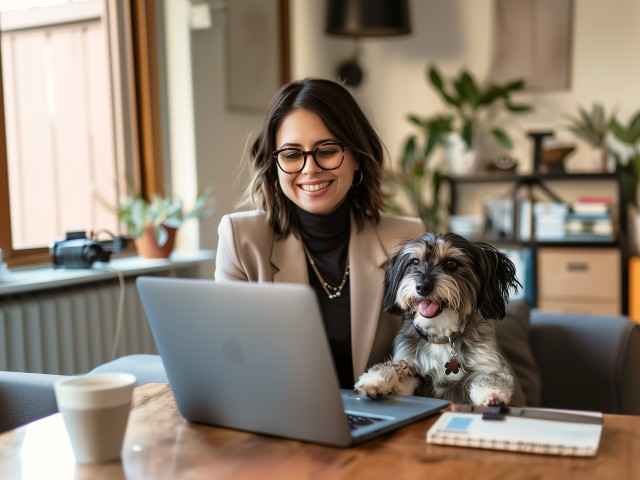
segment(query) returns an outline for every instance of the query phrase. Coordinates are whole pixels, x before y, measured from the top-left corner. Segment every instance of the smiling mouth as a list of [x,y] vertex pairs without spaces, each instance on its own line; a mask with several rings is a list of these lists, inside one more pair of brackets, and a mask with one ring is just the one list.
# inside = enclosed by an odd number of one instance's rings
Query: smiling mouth
[[422,316],[426,318],[433,318],[438,316],[442,311],[445,307],[445,303],[441,301],[430,299],[424,299],[419,302],[417,306],[418,313]]
[[313,193],[325,190],[334,182],[331,180],[332,181],[320,182],[322,183],[306,184],[299,184],[298,187],[304,191]]

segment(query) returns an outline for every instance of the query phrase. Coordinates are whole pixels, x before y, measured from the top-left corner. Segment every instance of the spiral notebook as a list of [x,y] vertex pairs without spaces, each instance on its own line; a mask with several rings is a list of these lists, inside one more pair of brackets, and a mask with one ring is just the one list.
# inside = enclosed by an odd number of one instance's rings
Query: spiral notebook
[[[588,423],[581,423],[577,421],[562,421],[562,412],[555,410],[546,410],[557,417],[553,420],[506,415],[498,420],[485,420],[481,414],[471,413],[445,412],[427,432],[426,441],[435,444],[512,451],[530,453],[569,456],[595,456],[599,446],[602,430],[602,414],[594,412],[579,412],[587,418]],[[535,412],[545,412],[542,408]],[[567,414],[576,416],[575,412]]]

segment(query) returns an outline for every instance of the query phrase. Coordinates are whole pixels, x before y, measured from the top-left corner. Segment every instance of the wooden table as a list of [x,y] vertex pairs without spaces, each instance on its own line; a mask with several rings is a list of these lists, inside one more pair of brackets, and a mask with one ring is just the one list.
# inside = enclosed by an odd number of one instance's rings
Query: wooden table
[[177,411],[172,393],[167,385],[149,384],[136,389],[124,448],[122,461],[99,465],[76,466],[60,414],[56,414],[0,435],[0,479],[63,479],[67,478],[90,479],[207,479],[214,478],[245,479],[249,478],[264,479],[336,478],[401,480],[406,478],[451,479],[596,479],[640,479],[640,416],[605,415],[603,439],[596,458],[570,458],[502,452],[430,445],[425,443],[425,433],[437,417],[430,418],[351,449],[340,449],[187,423]]

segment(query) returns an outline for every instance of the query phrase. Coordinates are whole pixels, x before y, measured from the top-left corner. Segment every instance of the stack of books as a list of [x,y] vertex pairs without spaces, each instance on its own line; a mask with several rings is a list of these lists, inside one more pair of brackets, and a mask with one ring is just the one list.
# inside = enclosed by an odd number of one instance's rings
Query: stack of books
[[614,237],[614,224],[612,216],[612,210],[613,200],[608,197],[580,197],[571,207],[571,211],[567,216],[566,224],[565,228],[566,232],[567,240],[604,241],[611,241]]

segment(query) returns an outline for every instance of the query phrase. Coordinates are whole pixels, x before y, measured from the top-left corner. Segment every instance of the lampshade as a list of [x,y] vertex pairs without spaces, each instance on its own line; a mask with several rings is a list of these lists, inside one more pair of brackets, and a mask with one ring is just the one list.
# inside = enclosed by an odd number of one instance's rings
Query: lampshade
[[377,37],[407,35],[411,33],[410,18],[408,0],[328,0],[326,34],[354,37]]

